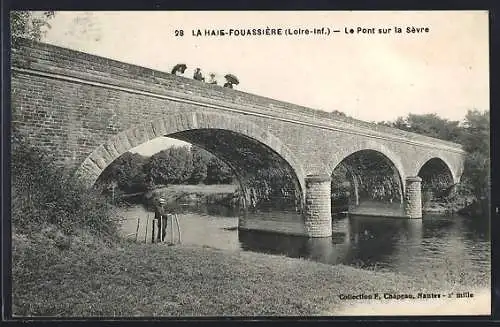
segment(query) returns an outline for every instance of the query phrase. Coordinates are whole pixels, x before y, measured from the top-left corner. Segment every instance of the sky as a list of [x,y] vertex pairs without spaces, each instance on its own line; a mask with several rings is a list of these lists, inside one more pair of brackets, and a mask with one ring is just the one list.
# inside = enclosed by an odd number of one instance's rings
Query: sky
[[[462,120],[469,109],[489,110],[489,74],[488,15],[486,11],[369,12],[358,11],[300,12],[238,12],[126,11],[109,12],[57,12],[48,31],[42,41],[146,67],[169,72],[176,63],[186,63],[188,68],[184,76],[191,77],[198,66],[206,76],[214,71],[221,85],[227,72],[239,77],[238,90],[326,111],[338,110],[354,118],[369,121],[394,120],[398,117],[413,114],[437,113],[440,117],[455,120]],[[328,28],[341,31],[330,35],[232,36],[194,36],[199,28],[203,34],[207,29],[213,30],[264,29],[268,28],[301,29]],[[167,143],[161,138],[134,150],[144,154],[155,152]],[[428,28],[428,32],[407,33],[406,27]],[[375,28],[375,33],[357,33],[358,28]],[[378,34],[379,28],[392,28],[388,34]],[[402,28],[402,33],[394,33],[394,26]]]

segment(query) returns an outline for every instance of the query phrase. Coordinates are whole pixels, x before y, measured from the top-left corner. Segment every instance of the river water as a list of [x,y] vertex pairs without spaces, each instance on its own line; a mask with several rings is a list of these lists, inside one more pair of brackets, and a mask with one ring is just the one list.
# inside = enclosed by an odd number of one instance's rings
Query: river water
[[[429,278],[446,278],[445,274],[455,274],[457,278],[490,279],[490,237],[488,220],[479,218],[474,219],[455,215],[444,216],[436,215],[425,215],[423,219],[409,219],[387,218],[365,216],[333,218],[333,236],[329,238],[309,238],[261,232],[237,231],[238,217],[229,210],[220,210],[212,208],[201,210],[197,208],[196,212],[186,210],[178,216],[183,244],[197,245],[233,251],[250,251],[282,255],[297,258],[303,258],[329,264],[343,264],[366,269],[373,269]],[[139,217],[139,231],[137,241],[151,243],[151,223],[152,213],[137,205],[123,210],[124,220],[121,231],[124,236],[135,239],[134,235]],[[170,227],[167,234],[167,241],[170,241]]]

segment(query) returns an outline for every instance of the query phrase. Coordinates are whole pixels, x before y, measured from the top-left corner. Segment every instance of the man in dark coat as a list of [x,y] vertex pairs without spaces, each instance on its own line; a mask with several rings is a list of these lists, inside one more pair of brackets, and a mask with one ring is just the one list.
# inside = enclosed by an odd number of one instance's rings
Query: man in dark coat
[[194,79],[200,81],[205,81],[205,79],[202,74],[200,68],[196,68],[196,69],[193,76]]
[[155,218],[157,222],[157,226],[158,230],[156,241],[159,242],[162,240],[165,240],[167,224],[167,216],[165,208],[165,200],[161,197],[158,202],[158,204],[155,209]]

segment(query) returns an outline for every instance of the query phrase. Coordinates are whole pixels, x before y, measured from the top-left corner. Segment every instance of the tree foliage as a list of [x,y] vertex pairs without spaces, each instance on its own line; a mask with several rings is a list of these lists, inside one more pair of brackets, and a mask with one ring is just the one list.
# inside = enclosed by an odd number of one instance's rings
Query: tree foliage
[[490,128],[489,115],[487,111],[482,112],[477,110],[471,110],[466,114],[463,130],[461,137],[461,142],[467,154],[464,166],[464,172],[463,177],[470,183],[473,192],[477,199],[490,199],[490,178],[491,174],[490,169],[490,146],[489,142],[490,138],[489,126]]
[[198,184],[202,183],[206,180],[208,171],[207,172],[207,168],[213,156],[208,152],[196,146],[192,146],[191,149],[192,158],[193,166],[191,176],[189,182],[191,184]]
[[132,193],[144,191],[155,185],[182,184],[198,184],[202,183],[209,184],[227,184],[233,182],[233,174],[230,168],[222,161],[204,149],[194,146],[172,147],[159,152],[150,157],[145,157],[138,154],[128,152],[122,155],[107,167],[101,175],[97,183],[108,187],[114,184],[122,191],[126,193]]
[[475,109],[468,111],[463,122],[453,121],[441,118],[435,114],[428,114],[420,115],[410,114],[406,118],[400,117],[393,122],[380,122],[380,124],[445,140],[455,142],[461,144],[467,153],[464,165],[464,169],[462,181],[466,188],[471,189],[477,200],[489,199],[490,173],[490,149],[489,151],[490,130],[489,111],[480,111]]
[[482,153],[489,155],[489,150],[490,130],[489,111],[484,111],[482,112],[478,110],[469,110],[465,117],[461,135],[461,142],[464,147],[465,151],[471,153],[475,151],[479,151]]
[[10,24],[12,40],[12,44],[15,46],[18,38],[24,38],[36,41],[40,41],[42,37],[51,26],[49,22],[55,15],[54,11],[37,12],[29,11],[10,11]]
[[142,169],[148,158],[136,153],[126,152],[105,169],[99,178],[99,183],[108,186],[115,184],[122,190],[126,192],[138,192],[146,190],[146,175]]
[[145,165],[144,170],[148,179],[153,181],[156,184],[181,184],[190,178],[193,167],[192,156],[188,147],[184,146],[185,147],[172,147],[162,151],[152,156]]
[[394,122],[381,122],[380,124],[395,128],[428,136],[445,140],[456,142],[460,142],[460,132],[459,121],[453,121],[441,118],[436,114],[425,114],[421,115],[413,114],[409,114],[406,118],[402,117],[398,117]]
[[12,144],[11,171],[12,193],[11,210],[13,225],[19,233],[29,233],[40,230],[46,225],[53,225],[66,234],[74,233],[78,229],[86,229],[94,232],[111,236],[115,234],[117,225],[113,219],[118,216],[113,207],[108,204],[105,199],[92,189],[88,189],[83,185],[73,175],[54,164],[54,159],[51,154],[32,145],[21,137],[13,137]]
[[221,160],[215,157],[212,157],[207,166],[207,176],[205,180],[205,184],[226,184],[231,183],[233,179],[233,175],[232,171],[228,165],[227,165]]

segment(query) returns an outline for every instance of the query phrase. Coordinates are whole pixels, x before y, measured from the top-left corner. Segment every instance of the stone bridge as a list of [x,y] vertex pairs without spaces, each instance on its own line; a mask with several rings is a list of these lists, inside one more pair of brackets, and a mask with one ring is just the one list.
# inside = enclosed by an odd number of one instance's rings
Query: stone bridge
[[241,229],[265,230],[316,237],[326,237],[332,235],[331,212],[331,176],[338,167],[345,166],[352,176],[357,191],[366,174],[390,176],[402,203],[403,217],[421,219],[421,182],[438,174],[447,176],[447,184],[452,185],[459,181],[463,170],[464,151],[456,144],[267,98],[105,58],[51,45],[24,40],[11,54],[12,74],[11,85],[13,133],[21,133],[34,144],[51,152],[57,164],[72,170],[90,186],[94,184],[101,173],[113,160],[134,147],[158,137],[167,136],[190,142],[208,150],[226,162],[242,184],[260,174],[255,173],[265,168],[290,181],[296,207],[300,214],[297,218],[240,219]]

